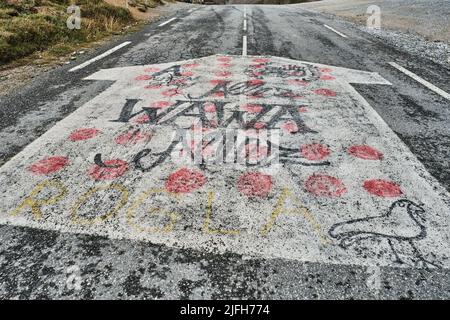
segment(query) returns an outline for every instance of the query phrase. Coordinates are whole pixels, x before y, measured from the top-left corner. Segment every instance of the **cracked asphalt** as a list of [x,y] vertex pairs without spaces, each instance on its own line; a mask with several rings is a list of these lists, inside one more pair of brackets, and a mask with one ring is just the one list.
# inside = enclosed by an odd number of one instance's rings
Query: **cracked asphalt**
[[[397,49],[369,34],[340,20],[302,9],[298,6],[246,5],[247,31],[243,31],[243,5],[223,6],[193,6],[193,11],[179,10],[161,20],[148,25],[142,30],[101,48],[70,64],[45,73],[21,90],[0,98],[0,164],[3,165],[56,124],[109,88],[114,81],[82,81],[87,77],[102,69],[158,64],[218,55],[241,56],[243,35],[247,35],[248,55],[279,57],[377,73],[393,85],[389,86],[378,84],[353,84],[354,88],[371,106],[441,186],[450,192],[450,102],[387,64],[396,62],[445,91],[450,93],[450,70],[439,64]],[[10,225],[0,225],[0,298],[7,299],[236,299],[448,299],[450,295],[450,273],[448,268],[432,269],[390,265],[375,269],[357,264],[314,262],[283,258],[251,257],[231,251],[212,252],[128,239],[113,239],[95,235],[71,233]],[[70,73],[69,69],[125,41],[131,41],[130,45],[76,72]],[[68,269],[76,265],[81,281],[80,289],[67,285]],[[345,39],[323,27],[325,23],[349,36]],[[160,23],[173,17],[178,19],[161,27]],[[378,285],[371,283],[376,273]],[[440,212],[448,218],[449,212]]]

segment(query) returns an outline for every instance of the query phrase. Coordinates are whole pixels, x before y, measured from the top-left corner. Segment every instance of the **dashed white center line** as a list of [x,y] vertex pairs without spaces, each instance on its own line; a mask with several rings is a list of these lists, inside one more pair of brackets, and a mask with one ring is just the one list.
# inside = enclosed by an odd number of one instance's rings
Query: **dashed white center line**
[[446,92],[427,81],[410,71],[406,69],[394,62],[389,62],[390,65],[400,71],[412,78],[434,92],[447,99],[448,100],[450,100],[450,94]]
[[174,18],[172,18],[158,25],[158,27],[161,27],[177,19],[175,16]]
[[243,37],[243,43],[242,56],[247,56],[247,37],[245,34]]
[[325,24],[324,23],[324,27],[325,27],[330,30],[341,36],[341,37],[348,38],[348,36],[333,28]]
[[102,54],[87,61],[69,70],[69,72],[73,72],[81,69],[105,57],[122,48],[130,44],[132,42],[128,41],[127,41],[107,51]]
[[[242,56],[247,56],[247,34],[243,35]],[[244,17],[244,22],[243,29],[246,34],[247,28],[247,16],[246,7],[244,7],[244,13],[243,11]]]

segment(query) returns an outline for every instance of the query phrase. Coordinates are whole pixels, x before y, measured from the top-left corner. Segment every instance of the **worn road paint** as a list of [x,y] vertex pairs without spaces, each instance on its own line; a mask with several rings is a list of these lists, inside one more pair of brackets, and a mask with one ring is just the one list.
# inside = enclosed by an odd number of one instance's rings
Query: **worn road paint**
[[69,70],[69,72],[73,72],[81,69],[101,59],[128,45],[132,43],[129,41],[127,41],[107,51],[102,54],[83,63]]
[[450,100],[450,94],[439,88],[427,81],[410,71],[401,66],[394,62],[389,62],[390,65],[405,74],[434,92],[448,100]]
[[160,27],[164,26],[169,23],[177,19],[175,16],[174,18],[172,18],[158,25],[158,27]]
[[334,32],[340,36],[344,38],[348,38],[348,36],[337,30],[325,24],[324,23],[324,27],[325,27],[330,30]]
[[[115,81],[108,89],[78,109],[24,149],[0,169],[0,223],[13,225],[147,241],[164,245],[222,252],[231,251],[249,256],[278,257],[306,261],[373,266],[449,267],[449,195],[426,171],[421,164],[350,83],[391,85],[379,74],[273,57],[212,56],[200,59],[147,66],[137,66],[100,70],[86,79]],[[226,163],[220,164],[205,162],[201,165],[188,164],[188,155],[199,150],[200,157],[211,155],[211,145],[196,146],[172,141],[176,129],[183,128],[198,134],[220,133],[233,129],[256,133],[252,128],[257,126],[264,132],[277,130],[280,134],[278,165]]]
[[243,37],[243,41],[242,56],[247,56],[247,37],[245,34]]

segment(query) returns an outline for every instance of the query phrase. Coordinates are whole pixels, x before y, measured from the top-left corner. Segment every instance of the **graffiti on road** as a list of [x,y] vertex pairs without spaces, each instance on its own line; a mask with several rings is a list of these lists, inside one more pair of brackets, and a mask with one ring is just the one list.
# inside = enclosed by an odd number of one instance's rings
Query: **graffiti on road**
[[99,70],[85,80],[114,81],[110,87],[60,122],[0,168],[0,222],[6,224],[132,239],[201,250],[230,251],[252,256],[277,257],[317,262],[420,267],[447,267],[449,254],[448,196],[350,83],[389,85],[386,80],[374,73],[272,57],[230,56],[221,55],[180,62]]

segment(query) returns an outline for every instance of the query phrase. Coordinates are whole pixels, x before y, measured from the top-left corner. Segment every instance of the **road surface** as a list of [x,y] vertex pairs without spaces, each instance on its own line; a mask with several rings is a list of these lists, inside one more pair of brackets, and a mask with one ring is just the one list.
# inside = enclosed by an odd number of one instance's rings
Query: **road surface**
[[[360,30],[295,6],[232,5],[228,6],[193,6],[191,10],[179,11],[101,49],[84,59],[44,74],[22,90],[1,98],[0,256],[0,296],[4,298],[190,298],[358,299],[377,298],[449,298],[450,130],[449,69],[392,48]],[[214,143],[231,133],[246,136],[243,163],[241,148],[231,155],[217,155]],[[196,135],[218,133],[218,140],[198,145],[189,143]]]

